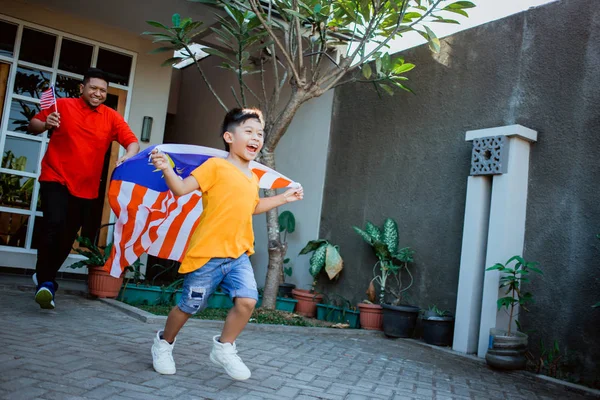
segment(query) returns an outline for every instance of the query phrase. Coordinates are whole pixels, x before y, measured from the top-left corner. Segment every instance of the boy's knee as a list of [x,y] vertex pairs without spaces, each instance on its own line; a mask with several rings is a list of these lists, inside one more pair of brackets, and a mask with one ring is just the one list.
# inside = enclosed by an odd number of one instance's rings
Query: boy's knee
[[235,306],[243,310],[248,312],[252,312],[253,311],[255,307],[257,302],[255,299],[251,298],[246,298],[236,297],[235,300]]

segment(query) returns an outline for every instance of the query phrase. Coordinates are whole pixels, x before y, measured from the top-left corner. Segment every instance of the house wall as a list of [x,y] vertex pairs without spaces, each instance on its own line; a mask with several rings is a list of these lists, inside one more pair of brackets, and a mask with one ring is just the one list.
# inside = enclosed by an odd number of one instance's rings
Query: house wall
[[600,138],[598,134],[600,93],[600,11],[595,0],[572,0],[557,2],[456,34],[444,40],[440,54],[431,54],[424,45],[401,54],[404,59],[418,66],[408,74],[415,95],[399,93],[393,97],[379,98],[371,86],[348,85],[336,90],[320,235],[340,245],[346,266],[339,281],[324,288],[326,292],[337,292],[356,302],[364,298],[375,259],[372,249],[349,227],[353,225],[363,226],[367,219],[379,224],[387,217],[396,218],[400,228],[400,245],[416,249],[415,262],[411,269],[416,282],[409,292],[412,302],[422,307],[433,305],[455,312],[466,186],[469,170],[471,145],[464,141],[464,131],[519,123],[538,132],[538,142],[532,145],[524,257],[539,262],[545,274],[524,287],[534,294],[535,302],[520,318],[524,331],[530,333],[530,348],[538,354],[540,339],[549,347],[556,339],[568,365],[562,367],[563,377],[598,387],[600,347],[597,342],[600,311],[591,308],[600,298],[600,241],[594,237],[600,232],[599,173]]
[[[311,100],[301,107],[276,149],[276,167],[277,171],[302,184],[305,192],[304,201],[281,207],[280,211],[288,209],[294,213],[296,218],[296,231],[288,237],[288,251],[287,256],[291,258],[293,266],[293,276],[285,280],[302,288],[309,286],[312,280],[308,272],[308,257],[296,257],[307,242],[318,237],[324,185],[326,161],[333,100],[333,90],[318,98]],[[192,144],[223,149],[223,144],[220,134],[221,125],[225,112],[206,86],[193,65],[182,70],[174,129],[165,140],[171,143],[179,143]],[[231,72],[217,67],[221,62],[215,57],[208,57],[201,61],[201,65],[213,87],[228,107],[234,107],[236,103],[231,91],[231,86],[237,87],[237,81]],[[251,257],[259,287],[264,286],[268,261],[266,225],[265,215],[254,216],[255,247],[256,253]],[[256,91],[260,90],[259,75],[251,75],[247,80],[248,85]],[[284,99],[288,89],[286,87],[281,97]],[[272,84],[267,82],[267,92]],[[251,100],[249,105],[254,105]]]

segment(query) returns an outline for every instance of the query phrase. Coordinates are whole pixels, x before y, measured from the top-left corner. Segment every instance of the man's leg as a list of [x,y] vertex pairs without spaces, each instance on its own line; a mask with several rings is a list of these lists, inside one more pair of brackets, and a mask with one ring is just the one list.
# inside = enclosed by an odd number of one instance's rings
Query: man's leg
[[[72,244],[81,222],[81,204],[68,191],[66,187],[58,183],[52,182],[41,182],[42,209],[43,213],[41,238],[38,248],[38,256],[36,266],[36,274],[38,285],[36,296],[36,300],[42,308],[54,308],[54,294],[58,286],[56,282],[56,274],[71,251]],[[51,292],[51,298],[47,292]]]

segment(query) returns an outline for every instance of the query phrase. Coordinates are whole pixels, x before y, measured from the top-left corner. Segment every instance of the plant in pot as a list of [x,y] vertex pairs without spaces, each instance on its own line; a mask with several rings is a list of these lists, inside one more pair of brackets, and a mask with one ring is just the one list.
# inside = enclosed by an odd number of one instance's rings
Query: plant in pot
[[132,265],[125,268],[126,275],[125,282],[119,295],[119,300],[128,304],[135,305],[150,305],[169,304],[177,300],[176,291],[181,287],[182,279],[178,279],[167,285],[166,284],[159,286],[154,283],[157,279],[177,266],[177,262],[172,261],[166,266],[159,264],[154,264],[150,269],[162,269],[157,275],[156,273],[149,283],[141,270],[143,263],[138,259]]
[[325,321],[339,323],[338,327],[357,328],[359,327],[359,313],[356,307],[352,306],[351,302],[342,296],[337,294],[332,294],[331,298],[328,296],[324,295],[324,302],[320,304],[317,304],[317,319]]
[[[530,273],[543,274],[541,270],[536,267],[537,262],[527,262],[519,255],[511,257],[505,264],[498,263],[486,270],[501,274],[499,288],[506,288],[505,297],[499,298],[497,302],[498,310],[504,309],[509,315],[507,330],[495,328],[490,329],[490,336],[489,347],[485,357],[487,364],[494,368],[510,370],[524,369],[526,365],[526,355],[528,343],[528,335],[513,328],[513,323],[518,327],[517,313],[521,309],[527,311],[526,304],[534,302],[531,292],[522,292],[522,284],[529,282]],[[508,266],[514,262],[514,267]]]
[[[286,210],[281,213],[278,218],[280,234],[280,241],[283,247],[284,265],[281,272],[281,281],[278,292],[278,296],[282,298],[292,298],[292,289],[296,288],[295,284],[285,282],[285,276],[291,277],[293,269],[289,258],[284,258],[288,248],[287,241],[287,233],[294,233],[296,223],[294,214],[291,212]],[[281,238],[282,233],[284,238]]]
[[73,249],[78,253],[86,258],[77,262],[68,267],[75,269],[84,267],[88,267],[88,290],[91,295],[102,298],[116,298],[123,283],[123,275],[116,279],[102,269],[109,257],[112,247],[112,243],[108,244],[104,249],[92,243],[90,239],[83,237],[78,237],[77,240],[79,247]]
[[[390,337],[411,337],[415,328],[419,311],[419,307],[403,304],[405,292],[413,285],[413,277],[407,265],[413,262],[414,251],[408,247],[398,248],[398,229],[397,224],[392,218],[387,218],[381,229],[368,221],[364,230],[354,226],[353,228],[365,241],[371,245],[378,259],[373,268],[374,277],[371,282],[379,285],[379,304],[383,309],[383,332]],[[385,297],[386,293],[393,295],[397,299],[391,304],[385,304]],[[403,271],[409,276],[409,282],[405,287],[402,280]],[[397,288],[393,288],[389,281],[392,277],[396,280]],[[360,306],[362,315],[364,306]]]
[[309,262],[309,272],[313,278],[313,281],[310,290],[297,289],[293,289],[292,292],[294,299],[298,300],[296,311],[298,314],[309,317],[314,317],[316,313],[316,305],[322,301],[324,295],[314,292],[320,272],[325,271],[329,279],[331,280],[338,276],[343,268],[343,261],[339,252],[339,247],[323,239],[309,241],[305,247],[300,251],[299,256],[313,252]]
[[454,318],[449,311],[441,310],[435,305],[429,307],[429,309],[423,313],[422,319],[423,333],[423,338],[426,343],[439,346],[450,346],[452,343],[454,327]]

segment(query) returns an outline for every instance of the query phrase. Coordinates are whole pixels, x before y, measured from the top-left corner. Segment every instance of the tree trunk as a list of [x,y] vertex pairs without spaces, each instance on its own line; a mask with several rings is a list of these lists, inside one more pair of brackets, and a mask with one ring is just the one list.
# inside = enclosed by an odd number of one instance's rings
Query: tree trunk
[[[276,208],[266,213],[267,223],[269,262],[266,277],[262,303],[262,307],[268,309],[274,309],[276,305],[276,299],[279,285],[281,281],[285,248],[280,239],[278,217],[278,209]],[[295,114],[303,103],[314,96],[300,89],[295,89],[284,109],[274,121],[267,116],[266,128],[267,132],[264,149],[262,153],[261,162],[269,168],[276,169],[275,156],[275,149],[279,141],[289,126]],[[269,197],[277,195],[275,190],[265,190],[265,196]]]

